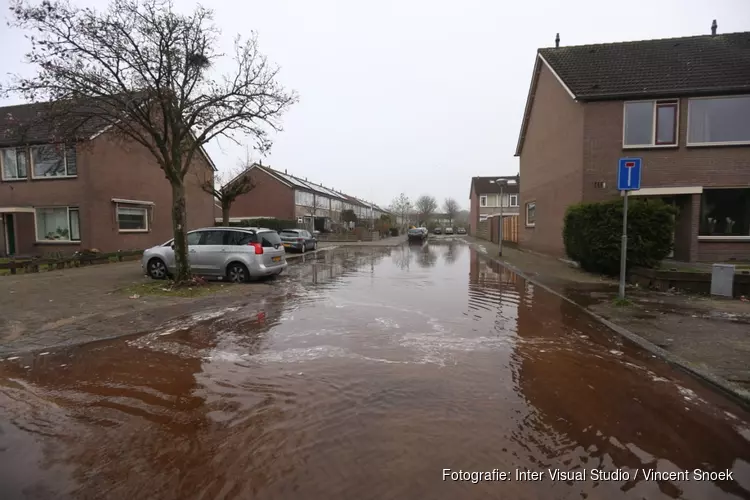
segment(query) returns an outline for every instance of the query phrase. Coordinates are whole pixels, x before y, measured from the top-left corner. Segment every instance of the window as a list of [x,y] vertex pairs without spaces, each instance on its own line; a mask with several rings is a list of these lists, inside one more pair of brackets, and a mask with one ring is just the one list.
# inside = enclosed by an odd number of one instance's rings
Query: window
[[526,218],[525,222],[526,226],[532,227],[535,226],[535,202],[528,202],[525,207],[526,209]]
[[254,241],[254,234],[252,233],[241,231],[224,231],[227,233],[226,242],[227,245],[241,246],[245,246]]
[[262,247],[276,247],[282,244],[281,238],[277,232],[273,231],[263,231],[265,232],[258,233],[261,238]]
[[79,211],[77,207],[51,207],[49,208],[37,208],[35,213],[37,241],[80,241]]
[[147,232],[149,229],[148,212],[148,208],[142,207],[130,207],[117,205],[117,218],[118,228],[120,232]]
[[58,144],[53,145],[33,146],[30,150],[31,154],[32,170],[32,174],[33,178],[59,177],[71,177],[77,175],[76,156],[75,146],[66,146]]
[[517,207],[519,206],[518,201],[518,195],[510,195],[510,207]]
[[673,146],[677,144],[678,101],[671,100],[669,101],[643,101],[625,102],[624,109],[623,146],[629,147]]
[[188,246],[195,245],[199,245],[203,232],[199,231],[194,231],[196,232],[191,232],[187,234],[187,242]]
[[314,199],[313,194],[309,192],[297,190],[295,192],[295,204],[302,206],[307,206],[309,207],[313,205]]
[[226,231],[212,230],[203,232],[203,237],[201,240],[200,245],[205,246],[223,246],[224,244]]
[[699,236],[732,237],[744,236],[750,238],[750,189],[745,187],[740,189],[705,189],[701,198],[701,213],[699,231]]
[[487,207],[487,196],[480,196],[480,207]]
[[688,102],[688,136],[687,141],[688,145],[719,144],[745,144],[750,143],[750,96],[691,99]]
[[27,168],[27,159],[26,150],[22,148],[10,148],[0,150],[0,167],[2,167],[2,181],[25,179],[28,177]]

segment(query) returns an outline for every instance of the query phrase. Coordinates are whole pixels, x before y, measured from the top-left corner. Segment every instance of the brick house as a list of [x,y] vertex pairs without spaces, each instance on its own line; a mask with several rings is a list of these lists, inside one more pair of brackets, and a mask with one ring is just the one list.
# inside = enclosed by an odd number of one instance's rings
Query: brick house
[[616,172],[619,157],[639,157],[643,159],[642,189],[631,194],[638,197],[659,198],[679,208],[674,237],[674,258],[686,261],[718,261],[750,258],[750,32],[717,35],[713,27],[711,35],[656,40],[564,47],[538,49],[516,152],[520,157],[522,221],[520,245],[554,255],[564,255],[562,232],[565,209],[573,203],[617,199]]
[[[504,215],[519,215],[519,198],[520,176],[491,176],[489,177],[472,177],[470,189],[469,234],[476,237],[479,223],[485,221],[492,216],[499,214],[502,202],[502,210]],[[500,187],[496,182],[497,178],[509,181],[502,189],[503,193],[501,201],[500,196]]]
[[341,223],[341,212],[351,208],[359,218],[363,218],[369,208],[355,198],[295,176],[266,166],[255,164],[241,174],[250,176],[256,187],[250,192],[239,196],[230,207],[230,219],[247,219],[269,217],[286,220],[297,219],[301,225],[308,226],[313,216],[316,220],[316,228],[331,229],[333,225]]
[[[116,138],[105,127],[84,129],[85,139],[67,143],[49,143],[50,133],[42,127],[34,126],[19,140],[18,127],[37,119],[43,111],[44,103],[0,107],[0,255],[41,255],[56,252],[67,254],[83,249],[96,249],[106,252],[128,249],[143,249],[167,241],[172,235],[171,203],[172,195],[171,185],[151,154],[141,145]],[[194,175],[186,175],[187,219],[191,228],[213,225],[213,197],[201,189],[199,179],[212,179],[215,167],[206,153],[194,161]]]

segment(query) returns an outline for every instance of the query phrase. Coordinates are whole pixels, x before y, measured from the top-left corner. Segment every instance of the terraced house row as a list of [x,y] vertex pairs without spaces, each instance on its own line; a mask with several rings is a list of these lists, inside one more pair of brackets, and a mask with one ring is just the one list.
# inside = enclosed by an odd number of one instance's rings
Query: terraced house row
[[[317,230],[332,230],[351,226],[353,222],[344,220],[343,211],[352,210],[358,221],[376,221],[383,215],[390,215],[389,211],[375,204],[290,174],[286,171],[276,170],[268,166],[255,164],[238,176],[249,176],[256,187],[251,191],[237,198],[230,208],[230,221],[268,217],[286,220],[296,219],[298,223],[308,227],[313,219]],[[220,210],[217,206],[216,218],[220,221]]]

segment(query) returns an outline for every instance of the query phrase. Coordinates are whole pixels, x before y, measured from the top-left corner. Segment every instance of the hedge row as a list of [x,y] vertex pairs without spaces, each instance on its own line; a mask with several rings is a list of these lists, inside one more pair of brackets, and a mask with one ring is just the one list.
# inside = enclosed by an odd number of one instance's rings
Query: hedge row
[[[580,263],[581,267],[588,271],[614,276],[619,273],[621,247],[623,204],[620,199],[606,202],[577,204],[569,207],[565,215],[563,236],[566,253],[572,259]],[[627,263],[628,267],[657,267],[662,260],[668,256],[672,248],[672,239],[677,211],[674,207],[665,204],[659,200],[629,200]]]
[[[262,227],[278,231],[286,229],[298,228],[298,224],[296,220],[289,220],[269,218],[263,218],[261,219],[249,219],[238,222],[230,222],[229,227]],[[222,225],[221,223],[217,223],[218,226]]]

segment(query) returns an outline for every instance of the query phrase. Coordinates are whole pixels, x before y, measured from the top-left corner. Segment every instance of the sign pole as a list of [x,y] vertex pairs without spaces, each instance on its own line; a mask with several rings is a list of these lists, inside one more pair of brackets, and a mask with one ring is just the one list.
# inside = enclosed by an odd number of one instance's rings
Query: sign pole
[[628,203],[628,190],[623,190],[623,223],[621,247],[620,277],[619,288],[619,298],[624,300],[625,296],[626,265],[627,249],[627,225]]

